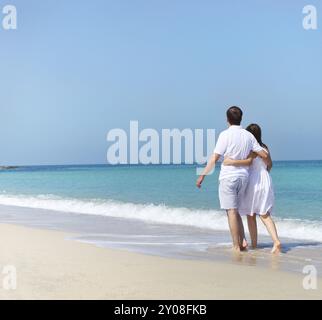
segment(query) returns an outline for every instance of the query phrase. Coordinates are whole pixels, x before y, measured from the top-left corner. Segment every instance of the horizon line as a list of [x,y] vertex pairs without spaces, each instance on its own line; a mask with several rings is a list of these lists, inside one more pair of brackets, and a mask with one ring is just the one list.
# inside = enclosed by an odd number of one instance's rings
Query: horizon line
[[[65,164],[62,163],[58,164],[33,164],[17,165],[19,164],[11,165],[0,165],[0,168],[8,168],[15,167],[19,168],[24,167],[31,167],[52,166],[108,166],[112,167],[123,166],[195,166],[197,165],[201,166],[206,165],[206,163],[202,164],[197,163],[185,164],[187,163],[182,163],[174,164],[176,163],[164,164],[160,163],[156,164],[151,163],[149,164],[141,164],[143,163],[133,164],[129,163],[125,164],[120,164],[98,163],[67,163]],[[295,159],[290,160],[273,160],[273,162],[297,162],[301,161],[303,162],[322,161],[322,159]]]

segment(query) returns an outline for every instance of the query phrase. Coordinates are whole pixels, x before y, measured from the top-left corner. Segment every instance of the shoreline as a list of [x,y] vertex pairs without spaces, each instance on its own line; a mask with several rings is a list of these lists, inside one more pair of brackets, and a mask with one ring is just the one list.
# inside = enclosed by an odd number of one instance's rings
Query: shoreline
[[216,261],[184,260],[146,255],[121,250],[102,248],[72,240],[68,240],[73,234],[57,231],[34,228],[9,224],[0,224],[0,266],[12,265],[16,267],[17,277],[17,289],[8,291],[0,288],[0,299],[322,299],[322,279],[318,279],[318,290],[304,290],[302,284],[303,276],[278,270],[266,269],[258,266],[238,265]]
[[43,209],[0,205],[0,223],[45,230],[54,230],[70,235],[67,239],[106,249],[113,249],[137,253],[154,257],[161,257],[179,260],[193,260],[214,263],[218,262],[232,264],[239,266],[251,266],[294,273],[302,276],[304,267],[309,264],[315,265],[318,270],[322,270],[322,247],[321,243],[301,241],[281,238],[283,245],[282,254],[277,256],[270,253],[271,247],[271,238],[262,236],[257,250],[250,249],[237,256],[232,254],[230,249],[231,243],[229,232],[223,231],[217,231],[177,225],[149,223],[134,219],[129,219],[98,215],[80,214]]

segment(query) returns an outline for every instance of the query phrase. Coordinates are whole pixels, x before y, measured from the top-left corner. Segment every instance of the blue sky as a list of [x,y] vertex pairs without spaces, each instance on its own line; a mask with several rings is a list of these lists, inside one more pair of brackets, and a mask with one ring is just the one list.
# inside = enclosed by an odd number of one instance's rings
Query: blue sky
[[[264,142],[270,146],[274,159],[322,159],[322,33],[322,6],[320,1],[287,0],[283,1],[263,0],[226,1],[204,0],[96,0],[87,1],[37,0],[20,1],[0,0],[0,8],[9,3],[16,5],[18,13],[18,31],[0,31],[0,83],[1,97],[0,138],[0,164],[39,164],[104,163],[108,146],[106,135],[111,128],[129,128],[129,120],[138,120],[142,128],[215,128],[219,131],[225,128],[225,109],[231,105],[240,105],[245,111],[244,125],[255,121],[263,126]],[[302,27],[302,8],[309,3],[317,6],[319,30],[306,32]]]

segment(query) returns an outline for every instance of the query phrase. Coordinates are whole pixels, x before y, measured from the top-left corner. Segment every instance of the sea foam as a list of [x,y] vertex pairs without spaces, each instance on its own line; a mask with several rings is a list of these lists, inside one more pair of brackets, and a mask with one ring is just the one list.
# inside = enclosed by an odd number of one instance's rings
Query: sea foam
[[[95,199],[87,200],[63,198],[52,195],[26,196],[17,195],[4,195],[0,195],[0,204],[3,205],[23,207],[81,214],[106,216],[119,218],[136,219],[150,223],[158,223],[180,225],[220,231],[229,231],[226,214],[224,212],[215,210],[198,210],[187,208],[176,208],[163,205],[145,204],[139,204],[119,202],[112,200],[103,200]],[[322,221],[315,221],[296,219],[284,219],[276,217],[275,219],[278,231],[280,236],[287,238],[322,242]],[[268,234],[263,225],[258,221],[259,234]]]

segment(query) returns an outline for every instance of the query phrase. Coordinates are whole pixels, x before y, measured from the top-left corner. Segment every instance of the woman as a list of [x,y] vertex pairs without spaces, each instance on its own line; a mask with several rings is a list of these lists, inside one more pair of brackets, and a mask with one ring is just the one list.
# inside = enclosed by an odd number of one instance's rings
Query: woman
[[259,157],[258,157],[253,153],[249,155],[248,159],[244,160],[234,160],[227,157],[224,161],[224,165],[243,166],[250,166],[249,175],[249,180],[247,188],[239,210],[240,214],[243,215],[247,214],[247,220],[253,249],[257,247],[257,230],[256,215],[258,214],[266,227],[274,242],[272,253],[279,253],[281,249],[281,244],[277,232],[275,224],[271,216],[274,204],[274,194],[272,182],[269,172],[273,166],[268,147],[262,142],[261,133],[261,128],[256,124],[251,124],[245,129],[253,134],[259,143],[269,155],[267,164]]

